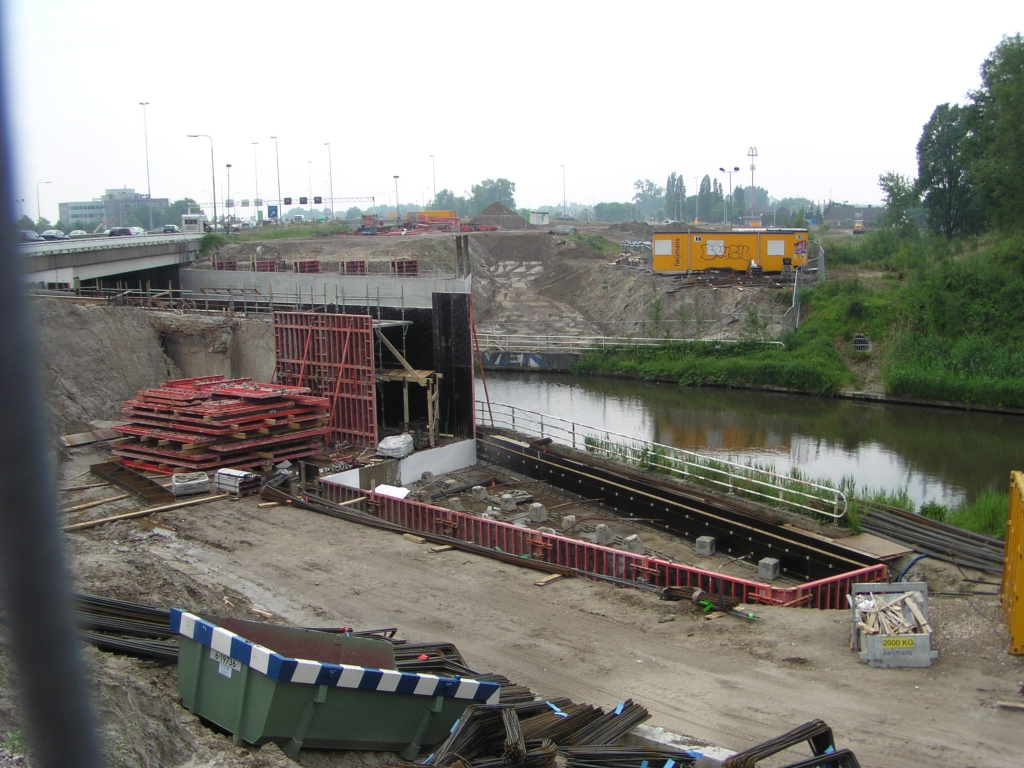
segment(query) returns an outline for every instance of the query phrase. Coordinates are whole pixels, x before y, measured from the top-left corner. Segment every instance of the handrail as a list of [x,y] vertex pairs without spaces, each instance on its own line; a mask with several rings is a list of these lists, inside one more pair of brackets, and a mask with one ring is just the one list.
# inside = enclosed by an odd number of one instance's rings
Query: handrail
[[486,404],[478,400],[476,404],[476,421],[477,425],[501,428],[540,439],[549,438],[556,443],[643,468],[670,474],[689,481],[722,489],[731,494],[745,496],[770,505],[804,514],[820,515],[836,520],[842,519],[848,511],[847,496],[839,489],[675,447],[627,436],[542,413],[501,403]]
[[[479,344],[482,350],[508,352],[559,352],[568,353],[600,348],[661,346],[667,344],[694,344],[698,343],[735,344],[742,340],[732,339],[693,339],[644,337],[620,337],[565,335],[478,333]],[[785,343],[778,341],[761,341],[755,343],[785,348]]]

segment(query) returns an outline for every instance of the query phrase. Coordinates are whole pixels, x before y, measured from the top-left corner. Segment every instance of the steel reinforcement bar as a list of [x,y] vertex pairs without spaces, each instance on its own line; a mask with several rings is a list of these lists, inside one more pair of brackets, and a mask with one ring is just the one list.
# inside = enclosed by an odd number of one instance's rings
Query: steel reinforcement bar
[[885,580],[887,571],[883,563],[792,587],[780,587],[714,572],[535,530],[419,502],[357,490],[331,483],[319,483],[319,489],[324,499],[336,504],[364,497],[368,505],[375,510],[374,517],[406,530],[466,542],[516,557],[572,569],[580,575],[623,582],[635,582],[638,587],[696,586],[706,591],[737,598],[745,603],[835,609],[847,609],[845,597],[856,583]]

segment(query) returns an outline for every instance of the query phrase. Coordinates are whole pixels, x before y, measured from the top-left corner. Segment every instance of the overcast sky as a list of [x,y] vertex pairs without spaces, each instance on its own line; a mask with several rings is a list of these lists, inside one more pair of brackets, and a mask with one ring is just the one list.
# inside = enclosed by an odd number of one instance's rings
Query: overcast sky
[[664,185],[668,172],[680,172],[691,194],[695,178],[725,167],[740,166],[732,184],[750,184],[748,147],[757,147],[755,183],[774,195],[878,203],[878,174],[890,170],[916,176],[915,147],[923,125],[939,102],[962,102],[979,83],[978,67],[1004,35],[1022,31],[1021,3],[980,0],[967,4],[913,1],[795,4],[731,2],[468,2],[306,3],[264,2],[149,3],[138,0],[14,0],[6,5],[19,197],[34,218],[38,181],[43,215],[55,221],[58,201],[92,200],[108,188],[147,189],[142,102],[146,102],[152,196],[211,201],[210,143],[186,134],[213,136],[218,200],[226,194],[226,163],[231,163],[231,197],[254,198],[257,168],[261,198],[277,199],[274,134],[279,140],[281,194],[290,197],[328,194],[330,141],[336,197],[370,197],[393,203],[396,173],[401,202],[430,201],[434,184],[430,155],[435,155],[437,188],[461,193],[482,179],[504,177],[514,181],[519,206],[561,204],[564,178],[569,201],[628,201],[638,177]]

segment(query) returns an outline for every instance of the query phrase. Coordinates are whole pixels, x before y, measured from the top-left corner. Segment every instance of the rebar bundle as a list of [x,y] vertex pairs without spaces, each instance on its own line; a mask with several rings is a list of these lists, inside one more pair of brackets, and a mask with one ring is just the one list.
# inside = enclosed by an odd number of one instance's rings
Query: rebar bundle
[[566,743],[570,745],[580,746],[599,745],[610,745],[618,742],[635,727],[650,718],[649,712],[643,707],[629,699],[619,704],[613,711],[601,715],[589,723],[570,737]]

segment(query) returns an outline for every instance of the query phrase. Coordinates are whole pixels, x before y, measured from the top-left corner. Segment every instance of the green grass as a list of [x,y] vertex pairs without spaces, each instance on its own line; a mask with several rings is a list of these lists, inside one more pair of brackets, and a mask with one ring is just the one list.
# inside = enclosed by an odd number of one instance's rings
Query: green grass
[[751,341],[728,344],[712,341],[706,342],[670,343],[654,347],[610,348],[584,353],[573,367],[573,372],[580,375],[623,375],[644,380],[676,380],[683,386],[706,385],[733,387],[756,385],[770,385],[825,395],[834,393],[851,378],[832,344],[821,336],[807,335],[793,340],[788,348]]
[[580,246],[599,254],[617,254],[620,250],[619,244],[613,242],[600,235],[591,235],[580,233],[567,235],[566,240],[575,242]]
[[257,229],[253,229],[231,234],[207,233],[202,240],[201,253],[205,255],[212,250],[216,250],[223,245],[234,242],[245,242],[300,238],[321,237],[344,234],[351,232],[346,223],[340,222],[313,222],[283,226],[267,226]]
[[1003,539],[1005,535],[1009,501],[1009,493],[988,489],[980,493],[973,502],[964,505],[952,512],[948,520],[952,525],[972,531]]
[[24,755],[27,749],[27,745],[21,728],[16,728],[7,732],[3,743],[6,749],[11,753],[17,755]]

